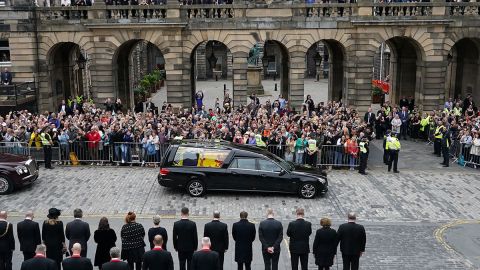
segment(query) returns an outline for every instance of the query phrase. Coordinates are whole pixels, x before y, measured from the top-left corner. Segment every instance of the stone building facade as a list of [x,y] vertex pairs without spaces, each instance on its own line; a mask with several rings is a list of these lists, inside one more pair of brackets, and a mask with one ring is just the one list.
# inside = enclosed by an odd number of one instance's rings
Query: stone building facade
[[340,4],[305,4],[301,1],[234,1],[234,5],[183,6],[174,0],[168,0],[165,6],[107,6],[99,1],[90,7],[30,7],[26,2],[12,0],[7,6],[0,8],[3,19],[0,25],[0,40],[7,40],[9,45],[10,69],[13,73],[15,82],[36,80],[38,88],[38,110],[54,110],[61,100],[71,95],[84,94],[100,104],[106,98],[115,98],[127,95],[132,89],[128,86],[129,68],[132,50],[138,42],[146,42],[157,47],[163,57],[166,74],[167,101],[178,107],[190,106],[195,88],[195,57],[197,49],[210,41],[223,44],[228,51],[230,70],[224,74],[233,80],[233,94],[234,106],[247,103],[247,61],[251,48],[256,44],[275,44],[282,56],[280,78],[282,91],[294,106],[300,107],[304,100],[304,80],[307,69],[306,55],[309,49],[323,42],[329,59],[329,99],[340,100],[364,112],[372,103],[372,88],[373,68],[381,43],[389,47],[390,55],[389,73],[392,90],[388,97],[394,104],[403,96],[414,96],[417,105],[426,110],[437,109],[448,98],[473,94],[476,103],[480,105],[480,22],[479,3],[450,3],[440,0],[424,3],[375,3],[371,0],[360,0],[356,3]]

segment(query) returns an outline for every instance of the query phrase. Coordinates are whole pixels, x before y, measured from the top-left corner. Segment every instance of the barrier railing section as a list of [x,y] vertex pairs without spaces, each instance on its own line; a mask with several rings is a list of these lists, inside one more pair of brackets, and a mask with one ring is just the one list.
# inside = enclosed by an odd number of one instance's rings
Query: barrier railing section
[[455,162],[462,166],[470,166],[476,168],[480,168],[480,155],[473,155],[472,152],[472,148],[475,147],[471,144],[462,143],[457,139],[452,141],[452,145],[450,148],[450,155],[453,159],[452,162]]
[[322,4],[307,4],[302,8],[304,12],[302,15],[308,18],[326,18],[330,17],[333,18],[344,17],[348,17],[356,15],[356,10],[357,4],[347,3],[324,3]]
[[184,11],[185,9],[187,18],[206,18],[217,19],[224,18],[222,19],[231,18],[235,18],[235,10],[233,5],[186,5],[181,7]]
[[294,147],[282,145],[268,145],[266,150],[288,161],[299,164],[306,164],[314,166],[324,166],[347,167],[351,167],[351,168],[359,166],[359,146],[354,150],[350,148],[350,153],[344,145],[322,145],[318,150],[314,156],[308,154],[306,150],[302,151],[295,151]]
[[413,2],[411,3],[375,3],[372,9],[373,15],[379,17],[406,17],[432,16],[432,10],[436,3],[423,3]]
[[[30,145],[26,142],[2,142],[0,145],[0,153],[7,153],[23,155],[32,157],[38,161],[44,161],[44,152],[43,147],[34,145]],[[60,151],[60,147],[52,147],[52,161],[58,162],[62,161],[62,156]]]
[[114,143],[111,156],[114,163],[119,164],[158,164],[168,148],[169,144],[156,144],[150,143],[144,142],[146,143]]

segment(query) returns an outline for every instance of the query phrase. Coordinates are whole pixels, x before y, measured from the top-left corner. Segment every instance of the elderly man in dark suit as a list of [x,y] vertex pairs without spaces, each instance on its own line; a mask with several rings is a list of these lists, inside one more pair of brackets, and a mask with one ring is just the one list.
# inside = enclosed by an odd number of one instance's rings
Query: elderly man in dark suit
[[261,242],[262,246],[262,253],[264,261],[265,266],[265,270],[278,270],[278,264],[280,253],[280,246],[283,239],[283,228],[282,223],[274,219],[274,214],[273,210],[269,208],[267,211],[267,219],[261,222],[259,226],[259,238]]
[[174,268],[173,261],[171,253],[167,251],[162,248],[163,244],[163,237],[160,235],[156,235],[153,239],[154,246],[152,250],[146,252],[143,256],[143,270],[173,270]]
[[224,258],[224,254],[228,248],[229,242],[228,228],[226,224],[220,221],[220,211],[214,211],[213,216],[213,220],[205,225],[204,230],[204,237],[210,238],[211,244],[211,250],[218,252],[219,258],[220,270],[223,270]]
[[242,270],[244,264],[246,270],[251,270],[252,252],[252,244],[255,239],[256,235],[256,230],[254,224],[248,221],[248,213],[243,210],[240,214],[241,220],[233,224],[232,231],[232,235],[235,242],[235,260],[238,265],[238,270]]
[[21,266],[20,270],[59,270],[55,261],[46,257],[46,246],[42,244],[41,244],[36,247],[35,253],[36,253],[34,257],[23,262]]
[[409,117],[408,108],[404,106],[403,108],[402,106],[402,112],[401,110],[398,114],[401,121],[400,133],[399,140],[401,135],[405,141],[407,138],[408,125],[409,121]]
[[370,107],[369,107],[367,112],[365,113],[364,117],[364,121],[371,129],[372,127],[373,129],[376,118],[375,113],[372,112],[372,108]]
[[83,211],[80,209],[74,209],[74,216],[75,220],[70,222],[66,226],[65,235],[69,241],[69,249],[72,249],[74,243],[79,243],[82,247],[81,256],[86,258],[87,250],[87,243],[91,235],[90,231],[89,224],[81,220],[83,216]]
[[202,240],[202,249],[194,253],[192,259],[192,270],[219,270],[220,268],[219,257],[217,252],[210,249],[211,243],[209,237],[203,237]]
[[72,251],[72,255],[62,261],[62,266],[63,270],[93,270],[93,266],[91,261],[89,258],[81,257],[82,248],[81,244],[77,243],[74,243],[71,250]]
[[0,270],[12,270],[12,258],[13,252],[15,248],[15,242],[13,232],[13,225],[7,221],[7,211],[1,211],[0,214]]
[[365,250],[366,240],[366,233],[364,228],[362,225],[356,224],[356,214],[352,212],[348,214],[348,222],[343,224],[339,227],[337,232],[340,245],[340,249],[342,253],[343,265],[344,265],[343,270],[359,270],[359,259],[362,255]]
[[304,220],[304,208],[297,208],[296,212],[297,218],[296,220],[289,223],[287,230],[287,236],[290,237],[289,247],[291,255],[291,262],[292,270],[298,270],[298,264],[299,258],[301,263],[301,270],[308,270],[308,256],[310,251],[309,242],[309,238],[312,232],[311,223]]
[[110,253],[111,261],[103,264],[102,266],[102,270],[130,270],[130,269],[127,263],[122,261],[120,258],[120,249],[117,247],[113,247],[110,249]]
[[17,224],[17,234],[20,244],[20,249],[23,253],[24,257],[24,261],[32,258],[35,256],[35,252],[37,245],[41,244],[41,237],[39,225],[37,222],[33,221],[34,216],[32,211],[28,211],[25,216],[25,219]]
[[181,220],[175,222],[173,228],[173,236],[172,234],[174,248],[178,253],[179,265],[179,269],[182,270],[191,269],[191,262],[194,251],[196,250],[198,245],[198,241],[197,228],[195,222],[189,220],[189,209],[185,207],[181,209]]

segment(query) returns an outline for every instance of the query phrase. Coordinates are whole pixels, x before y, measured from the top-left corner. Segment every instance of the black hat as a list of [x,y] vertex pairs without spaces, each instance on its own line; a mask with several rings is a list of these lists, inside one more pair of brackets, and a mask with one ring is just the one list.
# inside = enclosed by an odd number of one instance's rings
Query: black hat
[[59,217],[61,214],[61,210],[60,210],[56,208],[50,208],[48,212],[47,218],[51,219],[55,219]]

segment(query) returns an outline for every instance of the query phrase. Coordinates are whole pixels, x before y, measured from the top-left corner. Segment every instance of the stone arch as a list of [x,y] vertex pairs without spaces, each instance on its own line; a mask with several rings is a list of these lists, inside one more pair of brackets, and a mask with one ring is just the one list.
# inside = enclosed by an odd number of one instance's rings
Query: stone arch
[[305,55],[306,65],[306,76],[314,77],[319,82],[321,78],[328,79],[328,85],[327,100],[323,101],[339,101],[344,98],[345,80],[345,68],[344,64],[346,59],[345,48],[340,42],[334,39],[322,39],[312,44],[308,49]]
[[117,46],[112,59],[114,82],[114,87],[115,97],[121,99],[126,108],[132,108],[138,105],[140,106],[136,109],[140,109],[141,102],[144,102],[146,97],[150,95],[150,89],[144,89],[140,92],[140,81],[144,75],[158,69],[164,74],[165,72],[165,60],[163,52],[155,44],[148,40],[142,39],[130,39]]
[[[208,93],[209,97],[214,96],[219,97],[220,101],[223,101],[223,97],[227,94],[232,98],[233,92],[231,94],[229,90],[233,90],[233,56],[232,52],[226,44],[218,40],[205,40],[195,45],[189,55],[190,71],[190,90],[191,104],[196,105],[196,101],[195,96],[198,90],[202,90],[206,98],[205,91],[217,91],[212,93]],[[211,87],[214,89],[197,89],[197,80],[215,80],[215,87]],[[219,79],[227,81],[231,79],[232,83],[230,87],[230,83],[217,83]],[[218,91],[222,91],[216,86],[220,86],[223,84],[223,93]],[[214,107],[207,104],[207,107]],[[202,101],[204,105],[206,100]]]
[[52,100],[52,104],[53,108],[57,108],[63,100],[71,99],[76,96],[88,96],[88,85],[85,76],[85,66],[86,57],[79,44],[72,42],[60,42],[55,44],[47,51],[46,56],[47,73],[48,83]]
[[478,104],[480,101],[480,93],[478,89],[480,85],[480,39],[477,37],[474,38],[464,37],[455,42],[451,48],[447,56],[447,66],[446,89],[446,97],[455,98],[465,98],[468,94],[472,95],[474,102]]
[[392,103],[398,103],[403,96],[407,97],[412,97],[418,103],[422,104],[423,100],[423,89],[422,82],[424,71],[425,52],[423,46],[418,41],[411,37],[403,36],[394,36],[384,41],[390,49],[391,56],[390,59],[390,73],[385,79],[390,82],[391,90],[388,97]]
[[290,100],[290,73],[291,53],[285,45],[285,44],[278,40],[274,39],[268,39],[263,42],[263,55],[262,59],[263,71],[263,78],[272,77],[272,75],[274,80],[279,77],[280,81],[280,87],[279,91],[282,96],[288,100]]

